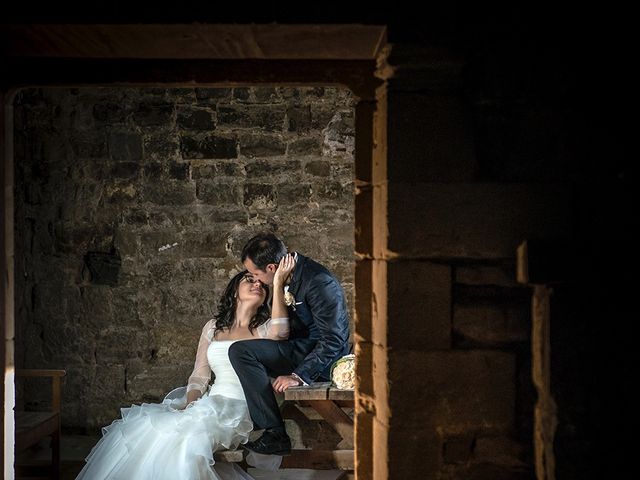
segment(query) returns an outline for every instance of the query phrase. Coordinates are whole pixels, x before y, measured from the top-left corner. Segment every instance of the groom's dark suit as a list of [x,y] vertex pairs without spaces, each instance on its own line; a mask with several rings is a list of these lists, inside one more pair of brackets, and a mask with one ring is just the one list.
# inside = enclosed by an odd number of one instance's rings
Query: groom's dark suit
[[255,429],[281,427],[283,423],[269,378],[294,373],[308,383],[329,379],[329,371],[333,362],[349,352],[349,318],[343,289],[336,277],[323,266],[307,257],[297,254],[296,264],[288,290],[295,299],[295,305],[288,306],[290,333],[288,341],[258,340],[240,341],[233,343],[229,349],[229,357],[242,385]]

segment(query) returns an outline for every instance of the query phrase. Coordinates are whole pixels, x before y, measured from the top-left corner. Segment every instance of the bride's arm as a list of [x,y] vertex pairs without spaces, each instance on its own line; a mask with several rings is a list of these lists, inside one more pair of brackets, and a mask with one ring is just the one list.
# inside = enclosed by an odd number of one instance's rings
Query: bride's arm
[[264,338],[275,340],[287,340],[289,333],[289,323],[287,307],[285,303],[284,294],[284,287],[295,266],[295,261],[293,255],[287,254],[281,260],[274,276],[273,290],[272,317],[262,327],[260,331],[260,336]]
[[204,392],[211,378],[211,371],[207,357],[207,350],[211,341],[210,337],[213,327],[213,319],[205,324],[202,330],[198,345],[194,368],[189,378],[187,388],[187,404],[200,398]]

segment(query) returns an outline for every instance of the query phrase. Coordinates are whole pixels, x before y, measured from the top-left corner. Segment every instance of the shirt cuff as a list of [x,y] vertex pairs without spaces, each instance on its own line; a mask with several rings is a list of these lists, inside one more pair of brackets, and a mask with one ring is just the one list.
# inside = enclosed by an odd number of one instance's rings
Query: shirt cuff
[[309,384],[303,380],[300,376],[295,373],[292,373],[291,376],[292,376],[300,381],[303,386],[308,386]]

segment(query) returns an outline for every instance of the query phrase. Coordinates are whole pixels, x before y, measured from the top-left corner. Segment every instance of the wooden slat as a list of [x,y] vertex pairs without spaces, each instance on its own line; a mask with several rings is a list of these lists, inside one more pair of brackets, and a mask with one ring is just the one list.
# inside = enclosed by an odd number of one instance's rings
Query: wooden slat
[[318,401],[310,401],[309,403],[340,435],[347,443],[347,446],[352,447],[354,439],[354,424],[352,419],[339,407],[332,400],[322,400]]
[[246,451],[243,449],[236,450],[230,450],[218,451],[214,453],[214,457],[216,461],[219,461],[231,463],[237,463],[241,462],[245,459],[246,455]]
[[285,24],[256,25],[222,24],[195,25],[191,24],[135,24],[131,25],[91,24],[56,25],[52,24],[37,25],[19,25],[5,26],[0,32],[4,49],[9,55],[69,58],[123,58],[136,59],[159,58],[238,59],[345,59],[350,60],[375,59],[386,41],[386,27],[381,25],[339,24],[307,25]]
[[58,413],[50,412],[16,412],[15,417],[16,428],[15,435],[16,450],[19,451],[25,449],[41,440],[44,436],[51,435],[58,430],[60,421]]
[[354,450],[292,450],[291,455],[283,457],[281,468],[295,468],[318,469],[322,470],[327,469],[354,470]]
[[354,390],[344,390],[333,387],[328,390],[328,399],[333,400],[344,400],[353,402],[355,397]]
[[328,397],[328,393],[330,386],[330,382],[317,382],[319,383],[314,383],[308,386],[292,387],[285,390],[285,400],[326,400]]

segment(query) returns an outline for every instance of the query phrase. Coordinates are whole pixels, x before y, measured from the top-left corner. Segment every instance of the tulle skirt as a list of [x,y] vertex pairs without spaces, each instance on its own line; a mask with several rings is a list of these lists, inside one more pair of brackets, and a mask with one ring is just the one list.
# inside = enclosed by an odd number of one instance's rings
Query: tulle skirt
[[121,410],[122,417],[103,429],[103,436],[86,459],[87,463],[77,478],[89,480],[111,479],[116,480],[205,480],[252,479],[246,473],[234,465],[219,463],[214,466],[213,452],[225,449],[234,449],[247,441],[252,428],[252,424],[245,401],[215,394],[203,397],[183,410],[177,410],[168,403],[135,405]]

